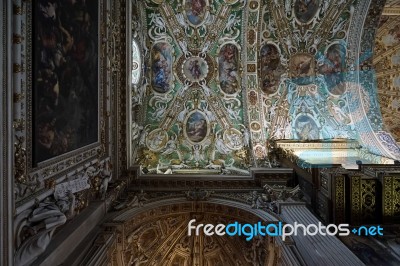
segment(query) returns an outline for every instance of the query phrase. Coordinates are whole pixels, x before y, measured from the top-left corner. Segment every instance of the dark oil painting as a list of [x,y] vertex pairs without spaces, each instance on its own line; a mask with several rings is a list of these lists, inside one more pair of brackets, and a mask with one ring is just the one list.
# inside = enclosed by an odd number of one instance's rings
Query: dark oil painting
[[32,3],[34,10],[33,23],[34,27],[33,32],[33,113],[32,117],[33,139],[33,165],[94,143],[98,141],[98,9],[98,0],[37,0]]

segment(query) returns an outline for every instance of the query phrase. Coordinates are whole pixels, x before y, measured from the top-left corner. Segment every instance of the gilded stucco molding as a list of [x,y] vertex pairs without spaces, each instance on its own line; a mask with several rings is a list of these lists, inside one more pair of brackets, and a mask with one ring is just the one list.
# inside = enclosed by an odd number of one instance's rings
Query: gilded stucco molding
[[382,15],[389,16],[399,16],[400,14],[400,7],[385,7],[383,10]]

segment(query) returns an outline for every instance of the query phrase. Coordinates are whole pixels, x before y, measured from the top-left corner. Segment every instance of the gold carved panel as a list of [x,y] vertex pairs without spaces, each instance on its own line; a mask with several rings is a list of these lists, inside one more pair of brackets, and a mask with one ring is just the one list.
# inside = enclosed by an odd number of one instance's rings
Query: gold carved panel
[[393,219],[400,219],[400,177],[389,176],[385,176],[382,181],[383,185],[383,206],[382,211],[384,221],[393,221]]
[[377,220],[376,213],[377,208],[376,207],[376,193],[377,179],[364,179],[359,176],[352,176],[351,179],[351,223],[354,225],[362,223],[368,220],[368,223],[372,223]]

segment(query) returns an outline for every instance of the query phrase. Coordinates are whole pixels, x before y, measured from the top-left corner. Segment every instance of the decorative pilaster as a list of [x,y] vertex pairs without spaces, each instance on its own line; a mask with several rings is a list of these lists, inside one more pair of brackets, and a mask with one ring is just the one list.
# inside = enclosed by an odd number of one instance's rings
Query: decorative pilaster
[[13,149],[12,108],[13,104],[12,81],[13,74],[12,55],[12,30],[13,6],[11,0],[0,1],[0,26],[1,30],[0,55],[0,81],[1,85],[0,94],[0,180],[0,233],[1,237],[0,244],[0,265],[13,265],[13,247],[14,243],[13,234],[13,219],[14,201],[13,196],[14,192],[13,187]]

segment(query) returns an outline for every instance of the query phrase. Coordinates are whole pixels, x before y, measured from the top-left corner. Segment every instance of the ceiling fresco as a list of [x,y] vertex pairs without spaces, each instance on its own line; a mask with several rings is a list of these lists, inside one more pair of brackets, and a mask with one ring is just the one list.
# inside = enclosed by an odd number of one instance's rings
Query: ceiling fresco
[[353,139],[357,138],[349,115],[345,82],[345,67],[348,31],[349,22],[353,12],[355,1],[286,1],[282,3],[278,1],[264,1],[261,7],[262,18],[259,27],[259,40],[261,47],[259,53],[259,79],[261,104],[263,109],[261,110],[263,126],[266,130],[266,134],[269,138],[309,140],[342,138]]
[[[368,149],[370,144],[375,147],[374,154],[393,158],[392,154],[378,145],[372,145],[368,134],[373,134],[373,140],[388,138],[385,132],[378,136],[376,132],[382,130],[382,121],[375,92],[376,84],[370,72],[360,72],[354,79],[353,62],[362,59],[354,55],[357,45],[352,42],[361,40],[349,35],[353,28],[349,25],[365,18],[367,4],[356,0],[307,1],[293,0],[247,0],[148,0],[140,4],[137,19],[146,23],[136,26],[144,35],[141,42],[144,65],[140,84],[134,87],[132,99],[135,117],[132,121],[131,140],[137,163],[151,173],[161,174],[182,173],[196,173],[248,175],[250,166],[257,166],[267,155],[266,147],[270,139],[286,139],[306,141],[340,139],[357,140]],[[355,86],[358,77],[364,80],[362,86]]]
[[395,16],[382,16],[381,19],[375,43],[374,56],[373,62],[376,73],[378,86],[378,98],[381,109],[383,120],[386,130],[390,132],[398,143],[400,140],[400,25],[400,15]]
[[147,34],[149,51],[146,81],[148,85],[140,123],[132,125],[141,129],[140,137],[138,134],[140,164],[157,173],[173,172],[177,173],[185,169],[204,169],[211,173],[248,174],[250,137],[244,111],[246,105],[242,92],[242,57],[244,1],[224,1],[188,0],[181,1],[146,1],[143,15],[147,22],[144,29]]

